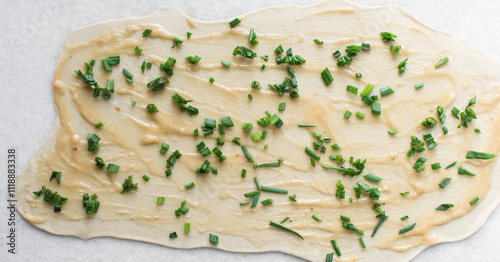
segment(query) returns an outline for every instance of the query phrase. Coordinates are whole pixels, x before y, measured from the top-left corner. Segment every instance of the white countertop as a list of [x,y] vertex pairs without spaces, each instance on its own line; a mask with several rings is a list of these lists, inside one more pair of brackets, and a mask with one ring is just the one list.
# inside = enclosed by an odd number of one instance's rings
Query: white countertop
[[[68,34],[77,28],[105,20],[149,15],[159,6],[174,6],[187,14],[193,11],[192,16],[197,19],[209,21],[230,18],[267,6],[288,4],[307,5],[318,2],[318,0],[257,0],[253,1],[233,0],[211,1],[196,0],[174,1],[148,0],[124,1],[113,0],[61,1],[39,1],[20,0],[0,2],[0,81],[1,85],[0,108],[2,114],[0,125],[0,169],[3,175],[0,181],[1,202],[6,203],[7,179],[6,155],[9,148],[17,149],[17,172],[21,171],[26,165],[30,157],[46,138],[52,129],[56,116],[53,98],[52,84],[54,71],[57,65],[60,47]],[[91,261],[200,261],[288,261],[303,261],[294,257],[279,253],[251,254],[231,253],[207,248],[187,250],[180,250],[141,242],[111,238],[100,238],[85,240],[73,237],[56,236],[35,228],[17,214],[16,221],[16,255],[7,254],[6,237],[8,233],[6,207],[1,208],[5,211],[0,212],[1,261]],[[397,3],[408,9],[417,19],[432,27],[452,34],[467,41],[473,46],[490,54],[500,61],[500,35],[497,30],[500,25],[500,3],[493,0],[474,1],[432,0],[407,1],[387,0],[356,0],[352,2],[368,5],[382,5]],[[478,232],[463,241],[439,244],[427,249],[413,261],[417,262],[450,261],[500,261],[500,208],[497,208]]]

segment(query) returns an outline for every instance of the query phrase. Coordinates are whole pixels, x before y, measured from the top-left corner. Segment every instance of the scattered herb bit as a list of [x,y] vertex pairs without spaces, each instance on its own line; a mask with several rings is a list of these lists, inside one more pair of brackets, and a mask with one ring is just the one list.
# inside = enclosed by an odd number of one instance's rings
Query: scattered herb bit
[[325,68],[322,72],[321,75],[326,86],[330,85],[333,81],[334,80],[329,70],[327,69],[329,68]]
[[233,28],[241,22],[241,20],[237,18],[235,18],[235,19],[229,22],[230,27]]
[[98,157],[95,157],[96,166],[99,168],[103,168],[105,165],[105,164],[102,158]]
[[157,204],[164,204],[165,198],[166,197],[157,197]]
[[324,43],[325,42],[318,40],[320,39],[315,39],[313,40],[316,44],[323,45]]
[[365,114],[360,112],[357,112],[356,115],[358,118],[363,119],[365,118]]
[[382,178],[379,177],[372,174],[368,174],[364,176],[365,179],[366,177],[366,179],[371,181],[377,183],[383,180],[382,179]]
[[400,235],[412,230],[415,227],[416,223],[414,223],[412,224],[407,226],[399,230],[399,235]]
[[263,205],[268,205],[273,203],[273,200],[271,199],[268,199],[264,200],[260,203]]
[[406,59],[399,63],[398,68],[397,66],[398,70],[398,74],[399,76],[403,74],[405,72],[406,66],[408,59],[407,57]]
[[431,117],[427,117],[426,119],[421,121],[421,125],[427,128],[431,128],[435,126],[437,124],[437,120],[435,118]]
[[457,163],[457,161],[454,162],[448,165],[445,169],[448,169],[456,165]]
[[362,74],[360,73],[356,73],[355,77],[358,78],[362,78]]
[[415,89],[419,89],[423,87],[424,86],[424,82],[420,82],[422,83],[419,83],[415,85]]
[[100,202],[96,200],[98,195],[94,194],[90,197],[89,197],[88,193],[85,193],[82,197],[83,203],[83,207],[86,208],[86,214],[88,215],[92,213],[96,213],[97,212],[100,205]]
[[416,162],[413,167],[417,172],[421,172],[425,170],[425,168],[424,164],[427,160],[426,158],[422,157],[420,157]]
[[[137,45],[134,50],[135,50],[136,53],[140,56],[140,55],[143,50],[144,49],[140,49]],[[111,70],[107,70],[105,71],[109,71]]]
[[394,92],[390,87],[391,86],[386,86],[388,87],[384,87],[380,89],[380,93],[382,97],[395,93]]
[[441,59],[435,64],[435,68],[439,68],[441,66],[447,63],[448,61],[449,63],[449,58],[447,57],[445,57]]
[[388,216],[383,216],[381,220],[378,222],[373,231],[371,235],[371,237],[374,237],[376,233],[384,222],[388,219]]
[[54,205],[54,212],[60,212],[62,207],[62,205],[67,199],[67,197],[64,197],[58,194],[58,192],[53,192],[49,189],[48,189],[44,186],[42,186],[41,190],[36,192],[32,193],[37,196],[43,195],[43,200],[48,202],[52,202]]
[[314,214],[312,216],[313,219],[319,222],[322,222],[322,220]]
[[158,111],[157,107],[153,104],[148,104],[146,107],[147,110],[152,113],[157,112],[158,112]]
[[187,60],[189,63],[194,64],[198,63],[201,59],[201,57],[197,56],[196,54],[193,58],[193,56],[189,56],[184,59]]
[[391,45],[390,48],[391,53],[394,54],[398,54],[401,48],[401,46],[400,45],[396,46],[395,45]]
[[88,144],[88,151],[91,152],[97,153],[99,149],[99,141],[101,140],[100,137],[95,134],[91,133],[89,133],[87,134]]
[[332,245],[337,256],[340,257],[342,255],[338,246],[335,240],[331,240]]
[[144,175],[142,177],[145,181],[149,181],[150,178],[148,177],[150,176]]
[[195,187],[195,186],[194,182],[192,182],[190,183],[185,185],[185,188],[188,189]]
[[212,77],[210,77],[209,81],[210,83],[214,83],[215,79]]
[[180,217],[182,213],[183,216],[184,215],[189,211],[189,207],[186,206],[186,204],[187,200],[185,200],[181,202],[181,204],[180,208],[174,211],[174,212],[176,216],[176,217]]
[[128,178],[124,180],[123,184],[122,185],[123,190],[122,190],[121,194],[128,191],[133,191],[131,190],[136,189],[138,188],[138,184],[136,182],[134,185],[132,176],[128,176]]
[[390,130],[388,132],[389,135],[393,135],[398,133],[398,130],[394,129]]
[[439,184],[439,185],[441,188],[445,188],[449,182],[451,182],[452,179],[450,178],[444,178]]
[[113,173],[117,173],[117,172],[119,168],[119,166],[111,163],[109,163],[106,169],[108,171]]
[[397,38],[397,36],[389,32],[381,32],[380,34],[384,42],[395,41],[395,38]]
[[405,220],[409,219],[409,216],[407,215],[403,217],[401,217],[401,221],[405,221]]
[[434,163],[430,165],[432,166],[430,167],[434,170],[442,168],[441,167],[440,163]]
[[222,59],[221,64],[227,67],[230,67],[230,62],[228,62],[224,60],[223,61]]
[[178,46],[182,45],[183,41],[176,37],[173,38],[173,43],[172,48],[176,47],[174,46]]
[[257,57],[257,53],[254,52],[248,48],[244,46],[237,46],[233,51],[233,56],[240,55],[247,58],[253,59],[253,58]]
[[472,206],[479,201],[479,197],[475,196],[477,197],[475,197],[469,202],[471,206]]
[[344,116],[344,118],[349,119],[352,114],[350,111],[345,111]]
[[373,114],[376,115],[381,115],[381,107],[380,103],[374,102],[371,105],[371,109]]
[[410,194],[410,192],[408,191],[404,191],[406,192],[401,192],[399,193],[403,196],[406,196]]
[[293,195],[289,196],[289,198],[295,202],[297,202],[296,196],[297,198],[296,194]]
[[475,174],[470,171],[466,169],[462,166],[460,165],[458,170],[458,174],[462,175],[475,176],[477,175]]
[[142,37],[146,37],[153,31],[151,29],[147,29],[143,31],[142,36]]
[[300,234],[293,230],[283,226],[277,223],[270,221],[270,226],[272,226],[282,230],[287,231],[296,235],[302,239],[303,241],[304,239]]
[[52,179],[56,178],[56,181],[58,185],[60,184],[62,175],[62,172],[54,171],[51,174],[51,176],[49,180],[49,182],[53,180]]
[[435,210],[445,211],[449,209],[450,208],[454,207],[454,205],[452,204],[440,204],[442,205],[438,206]]
[[250,31],[249,36],[248,43],[254,46],[258,44],[259,43],[257,39],[256,41],[257,36],[253,28],[251,28]]
[[218,244],[219,242],[219,238],[218,236],[213,234],[209,234],[209,241],[214,244]]
[[363,248],[364,248],[365,250],[366,246],[362,237],[360,237],[359,240],[360,244],[362,247]]
[[190,38],[192,34],[191,32],[187,32],[187,39],[191,39]]
[[497,157],[497,155],[489,153],[480,152],[474,151],[468,151],[466,157],[466,159],[482,159],[486,160],[491,159]]

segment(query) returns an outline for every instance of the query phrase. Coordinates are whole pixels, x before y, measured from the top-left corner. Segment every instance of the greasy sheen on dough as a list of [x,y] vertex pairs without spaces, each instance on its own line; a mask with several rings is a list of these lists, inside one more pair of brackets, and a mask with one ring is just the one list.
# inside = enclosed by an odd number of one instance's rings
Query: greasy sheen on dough
[[[333,250],[330,240],[335,239],[342,253],[341,261],[409,260],[430,244],[463,239],[476,231],[499,202],[500,179],[493,176],[496,160],[465,160],[467,150],[495,153],[500,151],[499,87],[500,63],[462,41],[424,26],[398,7],[367,8],[340,1],[326,1],[309,7],[272,7],[240,16],[242,22],[234,28],[229,28],[228,21],[203,22],[187,17],[174,8],[161,8],[148,17],[104,22],[74,31],[66,40],[54,78],[54,95],[59,116],[52,134],[31,159],[29,165],[18,178],[18,211],[35,226],[52,233],[86,238],[108,236],[145,241],[178,248],[211,247],[238,252],[282,251],[311,261],[323,261]],[[75,70],[85,71],[84,62],[97,61],[92,71],[101,87],[114,78],[115,90],[110,99],[92,96],[92,89],[75,74]],[[295,70],[300,97],[280,96],[267,85],[281,83],[288,75],[287,66]],[[371,51],[360,50],[350,65],[339,67],[331,53],[366,42],[371,44]],[[456,129],[459,122],[450,112],[454,106],[462,111],[474,95],[478,102],[472,106],[478,117],[465,128]],[[316,141],[313,131],[332,139],[314,167],[304,149]],[[407,157],[412,135],[424,141],[422,134],[432,132],[438,147]],[[262,185],[289,190],[289,194],[261,192],[259,203],[255,208],[238,203],[253,201],[242,194],[256,190],[254,176]],[[201,129],[205,118],[219,119],[230,116],[235,126],[205,137]],[[34,195],[43,185],[67,198],[60,213],[53,212],[53,205]],[[350,167],[349,159],[367,159],[365,171],[356,177],[343,176],[341,171],[323,169],[321,165]],[[300,65],[276,64],[274,50],[280,44],[308,61]],[[380,96],[381,116],[374,115],[359,94],[368,83],[375,86],[371,94]],[[218,147],[228,159],[220,163],[214,154],[202,158],[195,145],[202,141],[212,150],[218,136],[226,143]],[[284,159],[279,167],[253,169],[240,147],[230,141],[238,136],[259,165]],[[364,193],[357,199],[353,187],[359,180],[381,190],[381,198],[377,202]],[[196,117],[181,111],[171,96],[176,93],[194,102],[188,103],[200,110]],[[266,116],[265,111],[278,114],[285,124],[280,128],[259,126],[256,121]],[[96,194],[101,204],[96,214],[86,215],[81,196]],[[429,130],[419,123],[429,116],[439,119],[436,109],[440,105],[445,108],[447,119]],[[340,215],[348,216],[356,227],[364,232],[365,250],[358,243],[359,234],[342,226]],[[371,234],[379,220],[371,207],[380,202],[388,218],[373,238]],[[121,167],[116,174],[97,168],[94,160],[96,156]],[[87,133],[95,133],[101,138],[99,152],[87,152]],[[182,154],[169,177],[165,176],[166,160],[177,149]],[[171,80],[165,89],[153,92],[146,83],[163,76]],[[235,46],[247,46],[259,55],[253,59],[232,55]],[[100,59],[120,54],[120,64],[112,66],[113,72],[105,72]],[[169,77],[158,68],[170,57],[176,58],[173,76]],[[290,217],[283,225],[300,233],[304,239],[270,226],[269,221],[279,222]],[[123,181],[131,175],[139,189],[121,194]],[[196,174],[206,158],[219,174]],[[419,157],[426,157],[425,171],[417,173],[412,167]],[[335,80],[327,87],[320,76],[327,67]],[[379,32],[390,32],[397,35],[396,42],[384,43]],[[185,199],[190,212],[178,217],[173,213]],[[345,187],[346,199],[339,199],[335,195],[339,179]],[[255,46],[247,44],[250,28],[255,30],[259,44]],[[62,171],[61,183],[48,182],[52,171]],[[267,130],[265,140],[254,142],[250,135]],[[381,98],[379,89],[390,85],[395,93]],[[348,161],[340,165],[328,157],[339,153]],[[376,184],[362,177],[368,173],[381,177],[382,181]],[[398,77],[398,64],[408,57],[405,73]],[[459,165],[473,172],[476,176],[458,175]],[[198,64],[191,64],[183,58],[197,55],[202,58]],[[123,67],[133,74],[134,84],[126,82]],[[414,223],[416,228],[399,236],[399,229]],[[209,243],[208,234],[219,235],[219,245]],[[144,59],[154,65],[143,73],[140,67]],[[433,66],[444,56],[451,60],[437,69]],[[446,211],[435,211],[444,202],[455,206]],[[438,185],[445,176],[453,179],[444,189]],[[358,87],[358,96],[346,91],[347,84]],[[166,155],[159,152],[162,142],[171,145]],[[150,113],[146,109],[147,104],[155,104],[160,112]],[[390,45],[402,45],[399,54],[389,52]],[[182,45],[171,48],[174,36],[184,41]],[[241,127],[248,122],[253,124],[252,130],[246,134]],[[260,81],[262,89],[250,89],[253,80]],[[141,37],[144,29],[153,29],[149,37]],[[286,110],[278,112],[278,104],[286,101]],[[184,223],[191,223],[191,232],[184,233]],[[476,195],[481,199],[473,207],[469,203]],[[434,171],[430,165],[438,162],[443,167]],[[260,201],[271,198],[274,204],[262,205]],[[165,197],[165,204],[156,204],[157,197]],[[317,127],[298,127],[298,123],[313,124]],[[356,118],[355,112],[365,113],[365,119]],[[346,110],[353,113],[349,120],[343,117]],[[137,45],[143,50],[139,57],[134,50]],[[179,238],[169,239],[171,232],[177,232]],[[197,138],[192,135],[196,127],[201,132]],[[341,150],[332,150],[332,144],[340,144]],[[145,173],[151,178],[147,183],[141,178]],[[398,129],[398,134],[388,135],[390,129]],[[231,63],[229,68],[221,64],[222,59]],[[449,134],[443,135],[442,126],[449,128]],[[193,189],[184,188],[191,182],[196,183]],[[325,44],[317,45],[312,39],[320,39]],[[415,85],[422,82],[425,86],[415,90]],[[99,122],[105,124],[98,129],[93,126]],[[241,177],[242,168],[247,170],[246,177]],[[448,169],[443,168],[456,161],[456,165]],[[287,196],[297,195],[297,203]],[[258,57],[269,55],[268,62]],[[312,219],[314,213],[322,222]],[[193,35],[186,40],[188,30]]]

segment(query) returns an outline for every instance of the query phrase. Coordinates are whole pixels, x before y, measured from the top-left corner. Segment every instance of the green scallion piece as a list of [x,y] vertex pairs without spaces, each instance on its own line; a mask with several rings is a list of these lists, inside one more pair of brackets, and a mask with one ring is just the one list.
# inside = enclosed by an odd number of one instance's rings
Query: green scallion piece
[[477,197],[475,197],[469,202],[471,206],[472,206],[479,201],[479,197],[475,196]]
[[394,92],[390,87],[391,86],[386,86],[388,87],[384,87],[380,89],[380,93],[382,97],[395,93]]
[[475,176],[477,175],[475,174],[470,171],[466,169],[462,166],[460,165],[458,170],[458,174],[462,175]]
[[362,237],[360,237],[359,240],[360,244],[362,247],[363,248],[364,248],[365,250],[366,246]]
[[322,220],[314,214],[312,216],[313,219],[319,222],[322,222]]
[[314,159],[317,161],[321,160],[320,159],[320,156],[318,155],[311,149],[306,146],[305,148],[305,152],[309,155]]
[[153,31],[151,29],[147,29],[143,31],[142,36],[142,37],[146,37]]
[[216,80],[212,77],[210,77],[209,81],[210,83],[214,83],[215,81]]
[[137,45],[134,50],[135,50],[136,53],[140,56],[140,55],[143,50],[144,49],[140,49]]
[[324,261],[329,262],[333,262],[334,254],[335,253],[328,253],[326,256],[326,260]]
[[165,198],[166,197],[157,197],[157,204],[164,204]]
[[347,85],[346,90],[352,93],[352,94],[357,95],[358,91],[358,88],[356,87],[351,85]]
[[256,186],[259,191],[262,191],[262,188],[259,182],[258,183],[258,178],[256,177],[254,177],[254,181]]
[[241,145],[242,151],[243,149],[244,154],[248,161],[252,162],[253,163],[255,162],[253,158],[249,152],[248,151],[245,145]]
[[456,165],[457,163],[457,161],[454,162],[448,165],[445,169],[448,169]]
[[379,177],[372,174],[368,174],[364,176],[365,179],[366,177],[366,179],[371,181],[377,183],[383,180],[382,179],[382,178]]
[[329,70],[327,69],[329,68],[325,68],[322,72],[321,75],[326,86],[330,85],[334,80]]
[[54,171],[51,174],[51,176],[49,180],[49,182],[53,180],[52,179],[56,178],[56,181],[58,185],[60,184],[62,175],[62,172]]
[[389,135],[393,135],[398,133],[398,130],[394,129],[390,130],[388,132]]
[[338,246],[335,240],[331,240],[332,245],[337,256],[340,257],[342,255]]
[[447,63],[448,61],[449,63],[449,58],[447,57],[445,57],[441,59],[435,64],[435,68],[439,68],[441,66]]
[[442,168],[441,167],[440,163],[434,163],[430,165],[432,166],[430,167],[434,170]]
[[193,188],[195,186],[194,182],[192,182],[190,183],[185,185],[185,188],[188,189]]
[[316,125],[308,124],[304,124],[300,123],[299,122],[298,127],[316,127]]
[[103,122],[100,122],[94,125],[96,128],[99,128],[103,126]]
[[301,238],[303,241],[304,239],[300,234],[293,230],[283,226],[277,223],[270,221],[270,226],[276,227],[277,228],[294,234]]
[[165,154],[168,150],[169,149],[169,145],[165,143],[162,143],[161,146],[160,152],[161,154]]
[[344,116],[344,118],[349,119],[352,114],[350,111],[345,111]]
[[109,163],[106,169],[108,171],[113,173],[117,173],[117,172],[119,168],[119,166],[111,163]]
[[149,181],[150,178],[148,177],[150,176],[144,175],[142,177],[145,181]]
[[406,196],[410,194],[410,192],[408,191],[404,191],[406,192],[401,192],[399,193],[403,196]]
[[201,57],[197,56],[196,54],[193,58],[193,56],[189,56],[184,59],[187,60],[189,63],[194,64],[198,63],[201,59]]
[[415,227],[416,223],[414,223],[412,224],[407,226],[399,230],[399,235],[400,235],[412,230]]
[[222,60],[221,64],[227,67],[230,67],[230,62],[228,62],[224,60]]
[[271,192],[275,193],[288,194],[288,190],[276,188],[264,186],[261,186],[261,189],[258,190],[264,191]]
[[241,22],[241,20],[237,18],[235,18],[235,19],[229,22],[230,27],[233,28]]
[[286,102],[283,102],[279,104],[278,112],[279,111],[284,111],[286,108]]
[[445,188],[447,185],[452,179],[450,178],[444,178],[439,184],[439,185],[441,188]]
[[110,66],[109,62],[107,58],[105,58],[101,59],[105,72],[106,71],[112,71],[111,67]]
[[313,40],[316,44],[323,45],[324,43],[325,42],[318,40],[320,39],[315,39]]
[[376,115],[381,115],[381,107],[380,103],[374,102],[371,105],[371,109],[373,114]]
[[218,236],[213,234],[209,234],[209,241],[214,244],[218,244],[219,242],[219,238]]
[[419,83],[415,85],[415,89],[419,89],[423,87],[424,86],[424,82],[420,82],[422,83]]
[[256,194],[255,194],[253,198],[252,205],[251,203],[251,208],[257,207],[255,206],[259,203],[258,202],[260,195],[260,193]]
[[491,159],[497,157],[497,155],[489,153],[480,152],[474,151],[468,151],[466,157],[466,159],[482,159],[486,160]]
[[452,204],[442,204],[436,208],[435,209],[435,210],[444,211],[449,210],[447,209],[451,208],[455,206]]
[[263,205],[268,205],[273,203],[273,200],[271,199],[268,199],[264,200],[260,203]]
[[384,222],[388,219],[388,216],[384,216],[377,224],[374,229],[371,235],[371,237],[374,237],[376,233]]
[[357,112],[356,115],[358,118],[363,119],[365,118],[365,114],[360,112]]
[[190,223],[185,223],[184,226],[184,232],[186,233],[190,232]]

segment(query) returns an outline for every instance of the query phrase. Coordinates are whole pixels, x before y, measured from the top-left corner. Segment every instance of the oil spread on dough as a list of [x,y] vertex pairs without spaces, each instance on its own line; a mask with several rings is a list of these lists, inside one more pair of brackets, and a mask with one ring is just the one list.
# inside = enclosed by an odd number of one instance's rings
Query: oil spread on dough
[[[20,201],[18,211],[35,226],[52,233],[86,238],[105,236],[133,239],[182,248],[216,246],[208,241],[208,233],[219,235],[217,248],[239,252],[282,251],[311,261],[321,261],[333,251],[330,240],[335,239],[343,253],[339,260],[408,260],[430,245],[464,238],[477,230],[499,202],[500,179],[492,177],[496,160],[465,160],[467,150],[496,153],[500,151],[499,63],[460,40],[422,25],[403,10],[395,7],[367,8],[340,1],[326,1],[309,7],[272,7],[241,16],[242,23],[233,28],[228,27],[228,21],[204,22],[189,18],[172,8],[161,8],[148,17],[104,22],[74,31],[66,41],[54,79],[54,95],[58,113],[55,129],[18,179]],[[96,60],[93,70],[97,82],[102,86],[114,78],[115,91],[110,98],[93,97],[91,88],[75,74],[75,70],[85,70],[83,63]],[[377,100],[381,105],[381,116],[375,115],[359,96],[346,91],[347,84],[362,89],[368,84],[374,84],[373,94],[379,94],[380,88],[390,86],[395,93]],[[287,189],[289,195],[261,191],[260,200],[273,198],[274,204],[252,207],[238,203],[252,201],[243,195],[256,189],[254,177],[263,185]],[[359,51],[351,65],[339,67],[331,53],[362,42],[370,43],[371,51]],[[325,153],[313,168],[304,149],[316,141],[313,131],[332,138]],[[280,96],[267,85],[280,83],[288,76],[287,66],[295,71],[300,97]],[[54,213],[52,206],[33,194],[43,185],[67,198],[60,213]],[[456,128],[459,122],[450,112],[453,107],[463,110],[475,95],[478,102],[472,106],[477,115],[468,128]],[[422,135],[430,132],[439,146],[410,157],[406,156],[413,135],[424,141]],[[341,171],[323,169],[321,165],[350,167],[349,157],[367,160],[364,174],[355,177],[343,176]],[[205,137],[201,131],[205,118],[218,119],[230,116],[235,126]],[[280,44],[308,61],[299,65],[276,64],[274,50]],[[195,145],[202,141],[212,150],[218,136],[226,143],[218,147],[228,159],[220,163],[214,154],[202,158]],[[239,146],[230,141],[238,136],[258,164],[284,160],[279,167],[253,169]],[[359,180],[381,190],[380,201],[371,200],[365,192],[357,199],[353,187]],[[83,193],[96,194],[102,205],[96,214],[87,215],[82,207]],[[281,128],[259,126],[256,121],[266,116],[266,111],[278,114],[284,123]],[[193,101],[189,104],[199,109],[199,115],[190,116],[171,98],[174,93]],[[419,123],[427,117],[439,118],[435,108],[444,107],[447,119],[428,130]],[[348,216],[356,227],[364,232],[365,250],[358,244],[359,234],[342,226],[340,215]],[[379,202],[388,218],[374,237],[370,236],[379,219],[372,207]],[[154,92],[145,85],[162,75],[171,81],[165,89]],[[99,152],[87,152],[87,133],[95,133],[101,138]],[[117,174],[95,167],[95,156],[120,166]],[[165,174],[167,157],[177,149],[182,154],[168,178]],[[300,233],[305,239],[269,226],[269,221],[279,222],[288,216],[290,220],[282,224]],[[247,46],[259,55],[253,59],[232,55],[235,46]],[[105,72],[100,59],[119,54],[121,62]],[[178,59],[170,78],[158,68],[170,57]],[[130,175],[139,189],[121,194],[123,181]],[[219,174],[196,174],[206,158]],[[419,157],[426,157],[425,171],[418,173],[411,167]],[[327,66],[335,80],[326,87],[320,74]],[[379,35],[385,31],[397,34],[396,42],[385,43]],[[61,185],[48,181],[53,170],[63,172]],[[174,212],[185,199],[190,211],[177,218]],[[346,199],[334,196],[339,179],[345,187]],[[255,30],[259,45],[247,45],[250,28]],[[456,171],[460,165],[476,173],[475,177],[460,175]],[[254,142],[249,135],[267,130],[265,140]],[[408,61],[405,73],[398,77],[397,65],[407,57]],[[363,178],[368,172],[382,178],[382,182],[374,183]],[[450,202],[455,206],[446,211],[435,211],[436,206]],[[341,165],[328,157],[340,153],[347,161]],[[417,225],[410,232],[400,235],[398,230],[413,223]],[[183,58],[197,55],[203,59],[192,65]],[[445,176],[453,179],[444,190],[438,185]],[[437,69],[433,66],[444,56],[451,61]],[[247,134],[241,128],[245,122],[253,122],[253,129]],[[399,55],[389,52],[390,44],[401,45]],[[133,83],[126,82],[123,67],[133,74]],[[174,36],[184,40],[182,45],[171,48]],[[160,112],[150,113],[146,109],[147,104],[155,104]],[[163,142],[171,146],[165,155],[158,152]],[[152,68],[141,71],[142,61],[152,62]],[[253,80],[261,82],[262,89],[250,89]],[[183,233],[184,222],[192,224],[190,233]],[[474,207],[468,204],[476,195],[481,199]],[[144,29],[153,29],[149,37],[141,37]],[[278,112],[278,104],[286,101],[286,110]],[[429,165],[437,162],[444,168],[433,170]],[[343,117],[346,110],[354,113],[349,120]],[[163,205],[156,204],[157,197],[166,197]],[[176,231],[180,236],[169,240],[169,233]],[[308,128],[298,127],[298,123],[315,124]],[[355,112],[365,113],[365,119],[355,117]],[[458,165],[448,169],[444,167],[456,160]],[[137,46],[144,50],[139,56],[133,49]],[[200,129],[200,137],[192,136],[195,128]],[[329,146],[336,143],[342,147],[335,151]],[[197,186],[188,190],[184,186],[191,182]],[[147,183],[141,178],[145,173],[151,178]],[[398,129],[398,134],[388,135],[390,129]],[[449,128],[449,134],[443,135],[442,126]],[[222,60],[230,62],[230,68],[220,64]],[[322,40],[324,45],[314,44],[313,39]],[[416,90],[414,85],[422,82],[424,87]],[[242,168],[247,170],[246,177],[241,177]],[[98,129],[93,126],[99,122],[105,123]],[[268,62],[258,57],[268,55]],[[294,193],[296,203],[288,197]],[[314,213],[322,222],[312,219]],[[193,35],[186,40],[188,30]]]

